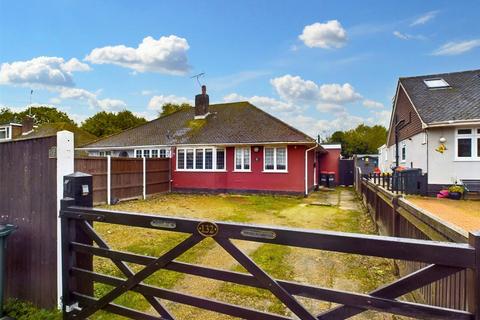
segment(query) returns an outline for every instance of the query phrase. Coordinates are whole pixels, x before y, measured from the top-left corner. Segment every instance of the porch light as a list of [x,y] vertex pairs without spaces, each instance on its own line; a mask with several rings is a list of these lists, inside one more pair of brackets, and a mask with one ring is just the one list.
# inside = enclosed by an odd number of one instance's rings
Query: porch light
[[442,143],[444,143],[448,140],[446,138],[442,136],[442,137],[439,138],[439,142]]

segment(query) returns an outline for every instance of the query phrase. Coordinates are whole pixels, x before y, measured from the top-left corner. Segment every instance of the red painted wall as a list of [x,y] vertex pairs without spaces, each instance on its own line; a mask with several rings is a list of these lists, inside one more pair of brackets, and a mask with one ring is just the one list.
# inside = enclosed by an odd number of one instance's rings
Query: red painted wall
[[319,169],[318,174],[322,171],[333,172],[335,172],[335,182],[338,183],[339,181],[339,163],[341,151],[341,149],[327,149],[328,153],[319,155]]
[[[196,172],[176,171],[176,151],[172,156],[172,176],[173,180],[172,185],[174,189],[193,189],[226,190],[273,191],[303,193],[305,189],[305,162],[304,158],[306,146],[288,146],[288,173],[263,173],[263,146],[258,146],[260,151],[254,152],[254,145],[251,148],[251,172],[234,172],[234,147],[230,147],[226,148],[226,166],[227,172]],[[313,166],[314,158],[314,151],[309,151],[309,185],[313,188],[313,180],[314,170]]]

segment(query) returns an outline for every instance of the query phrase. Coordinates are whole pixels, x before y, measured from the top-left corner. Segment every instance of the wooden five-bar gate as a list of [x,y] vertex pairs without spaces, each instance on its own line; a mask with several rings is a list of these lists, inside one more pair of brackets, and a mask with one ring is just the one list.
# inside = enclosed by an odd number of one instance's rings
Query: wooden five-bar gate
[[[345,319],[368,310],[372,310],[423,319],[479,319],[480,261],[480,234],[470,234],[470,244],[462,244],[358,234],[205,221],[163,216],[92,209],[91,180],[88,176],[70,177],[69,185],[61,207],[63,270],[63,309],[65,319],[85,319],[97,311],[102,310],[134,319],[174,319],[172,313],[166,309],[163,299],[245,319],[282,320],[297,318],[304,319]],[[231,240],[242,240],[345,253],[421,262],[426,263],[424,267],[393,282],[367,294],[354,293],[272,278],[234,244]],[[292,317],[257,310],[149,285],[142,282],[159,269],[164,269],[207,278],[269,290],[277,298],[291,311]],[[185,233],[187,237],[160,257],[145,256],[111,249],[93,227],[93,222],[98,222]],[[467,270],[471,289],[469,298],[468,311],[407,302],[397,298],[431,283],[462,271]],[[180,262],[175,259],[207,238],[212,238],[241,265],[247,270],[250,274],[229,271]],[[115,304],[113,300],[128,291],[136,292],[144,296],[158,314],[154,315]],[[123,278],[96,272],[92,267],[92,256],[110,258],[123,274]],[[312,314],[296,297],[303,297],[331,302],[340,305],[319,314]],[[115,288],[102,297],[94,297],[93,292],[93,282],[106,284]],[[145,266],[139,272],[134,273],[127,263],[132,263]],[[325,272],[325,270],[312,270],[312,272]]]

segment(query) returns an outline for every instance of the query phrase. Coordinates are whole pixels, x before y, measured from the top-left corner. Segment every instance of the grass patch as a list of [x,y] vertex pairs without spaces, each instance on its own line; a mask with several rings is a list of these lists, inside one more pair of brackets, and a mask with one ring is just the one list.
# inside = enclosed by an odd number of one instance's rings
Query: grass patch
[[4,310],[7,315],[14,318],[18,320],[58,320],[62,319],[62,315],[60,311],[56,310],[48,310],[35,307],[34,305],[30,303],[15,299],[10,299],[6,301],[4,306]]
[[[285,306],[268,290],[262,289],[230,283],[224,283],[220,288],[217,297],[223,300],[240,305],[246,302],[251,306],[253,303],[257,308],[280,314],[287,314]],[[285,261],[291,250],[291,247],[269,244],[263,244],[251,254],[251,258],[266,272],[274,278],[281,279],[291,279],[293,275],[293,270],[289,264]],[[239,272],[247,272],[242,266],[238,265],[232,270]]]

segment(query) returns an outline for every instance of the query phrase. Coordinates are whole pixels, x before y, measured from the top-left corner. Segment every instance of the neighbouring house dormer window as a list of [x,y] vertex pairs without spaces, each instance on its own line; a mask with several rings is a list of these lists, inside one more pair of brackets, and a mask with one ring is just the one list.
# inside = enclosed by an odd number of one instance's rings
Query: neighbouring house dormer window
[[264,172],[287,172],[287,147],[264,147]]
[[196,147],[194,148],[177,148],[176,159],[177,171],[225,171],[225,148],[209,147]]
[[8,127],[0,127],[0,140],[7,140],[11,139],[11,131],[10,126],[6,126]]
[[251,156],[250,147],[236,147],[235,150],[235,161],[234,165],[235,171],[251,171]]
[[169,157],[170,153],[166,148],[162,148],[160,149],[156,148],[154,149],[135,149],[135,157],[138,158],[143,158],[141,157],[150,158],[165,158]]
[[111,151],[100,151],[99,154],[100,158],[101,157],[111,156]]
[[467,160],[480,161],[480,128],[462,128],[460,129],[456,129],[455,140],[455,160]]

